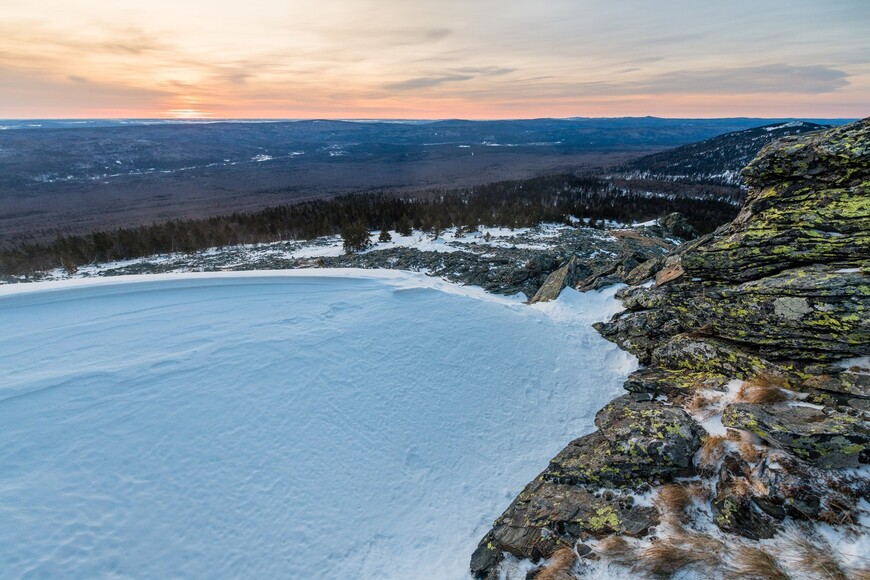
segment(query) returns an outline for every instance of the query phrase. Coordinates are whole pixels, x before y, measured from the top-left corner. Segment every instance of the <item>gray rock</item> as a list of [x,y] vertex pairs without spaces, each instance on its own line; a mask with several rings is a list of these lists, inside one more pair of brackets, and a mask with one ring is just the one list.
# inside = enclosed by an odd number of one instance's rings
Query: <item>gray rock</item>
[[543,475],[546,480],[572,484],[614,487],[635,487],[655,482],[666,482],[678,477],[693,475],[695,471],[691,461],[700,444],[703,430],[682,408],[666,405],[660,401],[637,401],[627,395],[612,401],[595,416],[599,431],[573,441],[553,459]]
[[722,422],[725,426],[749,431],[773,445],[784,448],[801,458],[821,467],[829,469],[852,467],[870,463],[870,424],[862,418],[839,412],[786,404],[768,405],[738,403],[727,406],[722,416]]
[[548,276],[544,283],[530,301],[530,304],[555,300],[566,286],[573,286],[577,283],[578,273],[577,260],[576,256],[572,256],[569,261]]

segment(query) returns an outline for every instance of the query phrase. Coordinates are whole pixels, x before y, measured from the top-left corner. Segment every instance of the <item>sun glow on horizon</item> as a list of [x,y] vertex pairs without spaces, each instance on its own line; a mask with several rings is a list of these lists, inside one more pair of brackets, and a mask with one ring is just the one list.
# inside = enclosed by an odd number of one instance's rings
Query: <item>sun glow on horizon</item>
[[132,0],[78,0],[73,11],[66,0],[4,0],[4,17],[0,25],[0,118],[98,118],[102,117],[231,118],[510,118],[600,116],[718,117],[722,116],[852,118],[870,115],[870,1],[817,2],[792,0],[734,0],[726,4],[664,0],[652,6],[647,0],[551,0],[543,4],[516,0],[477,0],[472,3],[437,0],[398,3],[391,0],[254,0],[217,9],[207,0],[153,0],[146,5]]
[[212,113],[207,112],[195,109],[172,109],[167,111],[166,112],[166,116],[171,118],[182,119],[190,119],[209,118],[213,116]]

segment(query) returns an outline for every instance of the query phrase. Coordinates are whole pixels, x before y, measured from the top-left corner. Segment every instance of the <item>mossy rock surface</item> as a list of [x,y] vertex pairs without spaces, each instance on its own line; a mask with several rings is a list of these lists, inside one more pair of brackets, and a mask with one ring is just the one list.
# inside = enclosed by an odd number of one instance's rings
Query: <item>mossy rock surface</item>
[[768,145],[744,171],[750,190],[746,203],[737,218],[707,241],[682,255],[682,264],[689,276],[728,281],[748,281],[806,264],[823,263],[857,267],[865,265],[870,254],[870,118],[830,130],[786,138]]
[[613,401],[598,413],[595,421],[600,430],[573,441],[556,456],[542,475],[548,481],[592,487],[635,488],[646,484],[668,482],[676,478],[695,474],[692,458],[699,447],[704,433],[698,424],[681,408],[667,405],[660,401],[637,401],[629,394]]
[[782,447],[797,456],[823,468],[839,468],[856,467],[870,462],[870,425],[863,417],[835,411],[804,406],[794,406],[786,403],[774,405],[736,403],[728,406],[723,413],[722,422],[725,426],[749,431],[773,445]]
[[655,508],[635,505],[632,495],[598,495],[580,486],[557,483],[538,477],[526,487],[505,512],[495,522],[492,530],[479,545],[476,560],[480,563],[488,563],[494,550],[506,551],[518,557],[531,558],[546,558],[562,543],[571,542],[582,536],[604,537],[613,533],[637,537],[645,535],[660,522]]

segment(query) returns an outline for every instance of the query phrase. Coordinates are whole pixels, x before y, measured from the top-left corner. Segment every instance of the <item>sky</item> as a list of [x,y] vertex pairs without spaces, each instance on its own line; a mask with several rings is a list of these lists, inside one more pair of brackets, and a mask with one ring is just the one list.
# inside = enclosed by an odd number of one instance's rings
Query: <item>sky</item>
[[601,116],[854,118],[870,114],[870,0],[203,0],[0,0],[0,118],[107,118],[152,117],[209,118],[463,118],[474,119]]

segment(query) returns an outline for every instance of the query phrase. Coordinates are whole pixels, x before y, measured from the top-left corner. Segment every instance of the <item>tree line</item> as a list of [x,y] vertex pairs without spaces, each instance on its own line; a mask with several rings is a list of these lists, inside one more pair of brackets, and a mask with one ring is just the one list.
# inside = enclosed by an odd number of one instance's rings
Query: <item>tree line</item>
[[646,221],[676,211],[684,214],[699,231],[706,232],[733,218],[737,211],[733,204],[723,200],[693,198],[629,189],[596,177],[562,174],[493,183],[468,189],[436,191],[413,195],[399,195],[386,193],[349,195],[200,219],[177,220],[142,226],[94,232],[86,235],[62,235],[47,243],[26,243],[14,248],[0,250],[0,274],[21,275],[61,267],[71,271],[82,265],[165,253],[192,252],[213,247],[292,240],[306,240],[338,234],[349,229],[408,231],[412,228],[437,233],[449,227],[530,227],[543,222],[568,222],[572,216],[621,222]]

